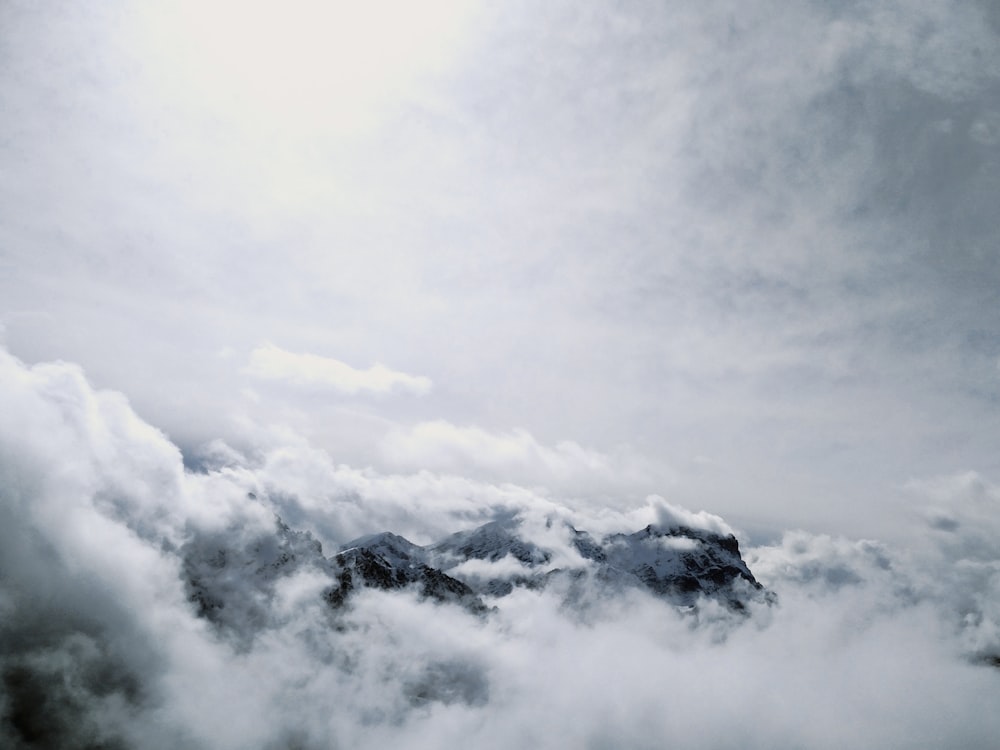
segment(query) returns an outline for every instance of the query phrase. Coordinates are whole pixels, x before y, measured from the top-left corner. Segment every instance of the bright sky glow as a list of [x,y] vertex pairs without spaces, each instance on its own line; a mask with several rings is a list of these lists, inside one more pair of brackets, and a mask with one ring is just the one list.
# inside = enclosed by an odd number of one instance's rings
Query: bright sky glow
[[[3,0],[0,24],[0,746],[228,750],[368,748],[936,748],[995,750],[1000,729],[1000,211],[1000,5],[994,0],[734,0],[419,2],[316,0],[104,0],[92,3]],[[584,560],[574,527],[601,539],[655,525],[735,533],[744,562],[769,592],[737,614],[713,599],[682,610],[645,591],[619,588],[614,566],[516,587],[485,617],[422,600],[415,591],[361,591],[341,615],[323,598],[343,571],[330,555],[354,538],[389,531],[422,545],[494,520],[519,518],[523,538],[550,551],[552,569]],[[662,545],[621,543],[622,558],[681,565]],[[517,573],[521,563],[467,563],[465,574]]]
[[471,4],[457,0],[435,0],[419,4],[380,0],[368,3],[310,0],[293,0],[281,4],[259,0],[212,0],[151,4],[141,10],[138,20],[146,34],[140,39],[170,94],[191,110],[235,124],[245,133],[337,136],[375,125],[373,110],[404,93],[414,80],[440,70],[450,60],[470,19]]
[[[903,3],[825,11],[804,3],[779,12],[730,7],[624,6],[600,12],[555,4],[248,2],[119,2],[98,11],[55,12],[16,3],[6,11],[5,120],[3,322],[10,351],[28,361],[78,361],[98,385],[117,388],[188,451],[218,438],[249,452],[268,426],[293,431],[347,462],[393,469],[448,471],[568,490],[588,501],[628,508],[653,493],[770,535],[787,525],[891,533],[906,515],[912,481],[1000,470],[995,429],[998,343],[995,188],[1000,60],[992,16],[975,3],[953,12]],[[331,387],[318,399],[291,376],[338,380],[322,362],[342,363],[364,381],[372,363],[434,383],[422,398],[398,385],[384,401]],[[283,377],[260,378],[262,352],[284,352]]]

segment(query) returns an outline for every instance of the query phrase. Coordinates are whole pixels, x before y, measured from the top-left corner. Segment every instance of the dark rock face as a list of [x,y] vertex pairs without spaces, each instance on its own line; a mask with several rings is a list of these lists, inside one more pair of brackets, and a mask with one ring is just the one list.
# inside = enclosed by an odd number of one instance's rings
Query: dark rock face
[[578,530],[574,528],[570,527],[572,534],[572,543],[574,547],[584,559],[592,560],[599,563],[603,563],[607,561],[607,556],[602,546],[596,542],[588,532]]
[[525,565],[532,567],[550,562],[551,556],[550,552],[522,539],[517,534],[518,524],[515,518],[492,521],[471,531],[459,532],[430,547],[429,550],[435,560],[444,565],[448,565],[449,559],[463,561],[474,559],[496,562],[508,556]]
[[380,554],[377,547],[354,546],[333,557],[341,571],[337,576],[338,586],[327,591],[325,598],[334,607],[342,606],[352,592],[362,587],[376,588],[382,590],[398,590],[413,586],[417,588],[422,596],[436,601],[459,604],[474,612],[483,613],[488,609],[469,586],[437,569],[428,566],[418,559],[401,565],[390,556]]
[[[125,750],[129,745],[125,739],[117,736],[120,730],[94,713],[93,706],[107,698],[115,698],[127,707],[137,707],[144,699],[141,681],[101,638],[98,632],[91,635],[77,633],[66,637],[54,647],[62,658],[52,659],[53,648],[51,644],[42,649],[31,649],[18,654],[4,654],[3,667],[0,671],[0,694],[3,698],[3,711],[0,717],[0,741],[15,743],[13,748],[99,748],[103,750]],[[70,670],[65,667],[66,660],[74,666]]]
[[[633,534],[612,534],[599,541],[585,531],[566,526],[569,544],[589,566],[578,572],[588,572],[605,588],[640,586],[677,604],[691,606],[701,597],[712,597],[737,610],[742,609],[747,598],[768,598],[743,560],[735,537],[687,527],[664,528],[651,525]],[[573,570],[551,569],[552,552],[519,537],[520,529],[517,519],[505,519],[451,536],[427,549],[432,563],[450,571],[469,559],[497,562],[507,557],[520,564],[522,571],[498,577],[466,581],[480,594],[496,597],[505,596],[518,587],[539,588]]]
[[276,581],[304,569],[319,572],[331,581],[323,596],[334,611],[348,605],[353,594],[363,589],[390,591],[410,590],[434,602],[460,606],[477,615],[490,612],[482,597],[501,598],[519,588],[538,589],[558,583],[567,592],[567,607],[580,598],[577,594],[594,584],[605,592],[636,586],[680,606],[694,606],[701,598],[712,598],[738,612],[750,601],[772,601],[743,561],[735,537],[692,528],[650,526],[631,534],[610,534],[599,541],[586,532],[567,526],[553,529],[564,546],[560,559],[571,564],[555,567],[555,550],[545,548],[524,535],[519,520],[510,516],[451,536],[424,548],[388,531],[353,540],[332,557],[324,557],[321,544],[306,532],[296,532],[278,520],[273,533],[261,532],[249,538],[236,532],[192,539],[184,547],[184,576],[190,601],[199,615],[212,622],[238,645],[248,646],[257,632],[268,625]]
[[651,525],[631,535],[618,534],[607,537],[603,545],[607,565],[633,575],[647,588],[680,604],[691,605],[701,596],[715,597],[737,608],[742,608],[743,591],[763,591],[742,559],[737,538],[686,527],[663,528]]
[[200,616],[208,620],[241,647],[248,647],[257,631],[269,621],[275,582],[306,568],[317,569],[330,576],[336,572],[335,565],[323,557],[321,544],[307,532],[297,532],[276,518],[274,531],[247,535],[238,529],[192,538],[182,548],[184,581],[188,598]]

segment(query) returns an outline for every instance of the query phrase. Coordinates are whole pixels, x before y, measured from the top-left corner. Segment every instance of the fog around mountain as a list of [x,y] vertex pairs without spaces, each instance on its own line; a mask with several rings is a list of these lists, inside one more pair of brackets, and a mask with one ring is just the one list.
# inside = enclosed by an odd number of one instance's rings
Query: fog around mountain
[[[214,446],[214,463],[186,470],[180,451],[160,431],[137,417],[122,394],[92,389],[79,368],[66,362],[28,366],[3,354],[1,454],[3,744],[10,747],[439,747],[456,742],[496,748],[527,742],[541,746],[655,747],[668,740],[683,747],[991,746],[1000,727],[993,707],[999,683],[1000,625],[997,546],[999,490],[975,477],[957,477],[927,489],[926,523],[912,527],[905,547],[791,530],[776,544],[743,550],[750,568],[778,600],[752,602],[744,613],[704,598],[693,611],[635,587],[594,588],[569,604],[558,586],[521,589],[487,601],[496,608],[487,616],[420,596],[416,588],[360,590],[338,611],[322,595],[331,581],[305,548],[333,551],[359,533],[389,527],[425,543],[458,527],[474,528],[492,517],[522,517],[526,536],[567,559],[574,554],[550,518],[614,534],[647,523],[683,523],[711,534],[729,529],[717,515],[687,512],[653,496],[626,514],[579,512],[570,501],[512,485],[500,486],[429,473],[386,475],[336,464],[301,440],[248,457]],[[231,557],[226,576],[229,628],[204,617],[185,583],[191,543],[248,551],[246,558]],[[274,562],[276,514],[301,526],[285,549],[305,561],[290,573],[259,571],[260,561]]]
[[992,0],[742,0],[593,2],[138,0],[75,3],[0,1],[0,746],[61,748],[600,747],[995,747],[1000,576],[1000,261],[1000,13]]

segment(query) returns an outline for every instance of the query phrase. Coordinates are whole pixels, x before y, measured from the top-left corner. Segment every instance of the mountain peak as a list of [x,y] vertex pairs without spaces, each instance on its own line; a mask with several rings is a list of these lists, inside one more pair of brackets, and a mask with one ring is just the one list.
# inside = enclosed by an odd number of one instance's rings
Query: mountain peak
[[342,605],[351,592],[361,587],[388,590],[416,588],[423,597],[442,602],[459,603],[471,611],[479,613],[486,611],[486,607],[468,585],[427,564],[427,555],[424,548],[394,533],[386,531],[361,537],[343,546],[334,559],[340,568],[336,587],[327,591],[327,601],[336,606]]
[[391,591],[409,589],[433,601],[459,605],[479,615],[489,611],[481,597],[502,598],[518,587],[539,588],[568,575],[574,580],[591,580],[605,588],[639,587],[673,603],[689,607],[703,597],[713,598],[736,610],[743,609],[750,598],[771,601],[742,559],[737,539],[723,528],[692,527],[670,517],[631,533],[611,534],[599,539],[568,524],[558,527],[550,521],[540,533],[529,536],[523,520],[512,514],[451,535],[434,544],[421,546],[390,530],[369,534],[346,543],[333,557],[324,558],[320,544],[307,532],[295,531],[279,520],[273,533],[258,533],[247,541],[219,535],[192,540],[186,547],[185,572],[190,596],[202,616],[249,639],[255,624],[267,621],[262,608],[269,601],[276,581],[308,566],[331,579],[324,598],[335,608],[345,605],[354,592],[364,588]]

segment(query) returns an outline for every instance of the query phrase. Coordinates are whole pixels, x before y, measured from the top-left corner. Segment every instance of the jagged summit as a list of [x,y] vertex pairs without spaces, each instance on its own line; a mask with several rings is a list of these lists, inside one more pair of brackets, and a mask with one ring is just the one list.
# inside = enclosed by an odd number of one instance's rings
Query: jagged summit
[[340,569],[336,579],[338,585],[327,592],[326,599],[334,606],[342,606],[351,592],[362,587],[391,590],[416,587],[422,596],[441,602],[458,603],[475,612],[484,612],[488,608],[468,585],[427,564],[427,555],[423,548],[389,531],[358,538],[344,546],[334,559]]
[[511,514],[422,547],[389,530],[350,540],[331,557],[324,557],[321,544],[307,532],[294,531],[278,519],[273,533],[260,533],[248,539],[220,534],[191,540],[186,546],[184,571],[189,597],[202,615],[220,627],[245,635],[267,619],[267,609],[274,593],[275,581],[308,567],[331,580],[323,596],[335,610],[348,604],[353,594],[362,589],[413,590],[420,596],[443,604],[456,604],[481,615],[490,611],[486,601],[501,599],[519,587],[540,588],[561,577],[569,576],[573,581],[590,580],[604,589],[641,588],[676,605],[693,606],[700,598],[712,598],[738,611],[751,600],[768,597],[741,557],[738,541],[732,534],[674,524],[651,524],[636,532],[609,534],[598,540],[586,531],[549,522],[544,534],[529,534],[522,520]]
[[361,549],[368,550],[381,556],[388,562],[400,568],[408,568],[418,564],[427,562],[425,549],[392,532],[385,531],[360,537],[342,546],[338,555],[352,554],[354,550]]
[[474,529],[453,534],[440,542],[430,546],[429,550],[438,564],[446,570],[470,559],[485,560],[491,562],[496,562],[508,556],[527,566],[532,567],[548,563],[551,558],[551,553],[524,539],[519,534],[521,523],[515,516],[489,522]]
[[606,537],[602,545],[606,565],[634,576],[655,593],[669,597],[680,603],[691,604],[700,596],[717,596],[734,605],[741,605],[738,593],[739,582],[745,582],[751,589],[760,590],[760,586],[741,557],[736,536],[679,526],[666,527],[652,524],[632,534],[616,534]]

